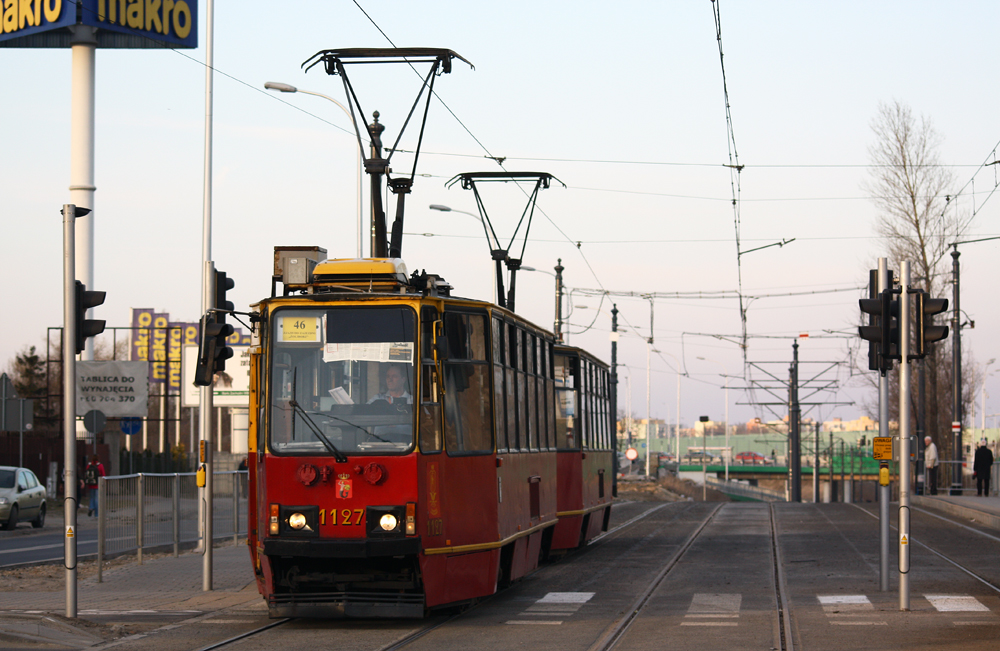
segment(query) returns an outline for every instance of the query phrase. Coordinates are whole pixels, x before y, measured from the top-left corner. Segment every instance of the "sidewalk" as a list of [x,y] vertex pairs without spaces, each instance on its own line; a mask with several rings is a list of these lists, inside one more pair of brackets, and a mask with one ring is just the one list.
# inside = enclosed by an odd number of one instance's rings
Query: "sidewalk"
[[963,495],[957,496],[940,494],[934,496],[926,495],[920,496],[914,495],[911,499],[911,505],[932,508],[952,515],[972,520],[994,529],[1000,530],[1000,497],[994,496],[987,497]]

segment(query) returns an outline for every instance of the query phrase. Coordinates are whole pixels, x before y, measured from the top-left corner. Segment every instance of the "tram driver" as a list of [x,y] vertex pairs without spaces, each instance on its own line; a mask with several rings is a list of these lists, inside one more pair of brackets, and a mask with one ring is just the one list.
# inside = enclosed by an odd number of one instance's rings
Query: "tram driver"
[[408,374],[401,364],[390,364],[385,372],[385,391],[377,394],[368,401],[368,405],[381,400],[391,404],[406,404],[408,405],[412,403],[412,396],[408,390],[409,382]]

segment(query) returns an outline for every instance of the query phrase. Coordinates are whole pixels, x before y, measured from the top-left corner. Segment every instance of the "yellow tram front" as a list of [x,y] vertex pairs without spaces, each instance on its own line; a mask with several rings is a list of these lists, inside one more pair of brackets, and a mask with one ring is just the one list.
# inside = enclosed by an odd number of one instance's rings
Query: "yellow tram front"
[[[479,559],[475,573],[482,577],[467,595],[455,592],[442,572],[429,571],[426,546],[494,545],[498,539],[496,482],[487,347],[489,319],[485,304],[439,297],[427,278],[418,292],[398,260],[319,261],[302,286],[257,304],[260,340],[250,367],[255,418],[251,424],[251,548],[258,584],[273,616],[372,617],[421,617],[429,606],[493,593],[496,583],[496,552]],[[465,311],[453,318],[447,342],[443,333],[444,302]],[[444,495],[452,481],[467,487],[468,495]],[[449,455],[442,458],[447,430]]]

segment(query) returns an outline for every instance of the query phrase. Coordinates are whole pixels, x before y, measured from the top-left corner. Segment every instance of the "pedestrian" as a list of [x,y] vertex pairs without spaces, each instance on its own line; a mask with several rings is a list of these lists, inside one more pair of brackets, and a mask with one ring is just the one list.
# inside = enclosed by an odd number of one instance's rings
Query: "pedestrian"
[[937,474],[939,459],[938,451],[936,445],[933,441],[931,436],[925,436],[924,440],[925,446],[925,452],[924,456],[926,473],[927,488],[930,495],[937,495]]
[[987,445],[987,441],[984,437],[980,442],[980,446],[975,450],[973,469],[973,475],[976,480],[977,486],[977,496],[989,496],[990,492],[990,483],[992,467],[994,460],[993,454]]
[[96,454],[91,457],[90,462],[85,469],[84,474],[84,482],[89,494],[89,507],[88,516],[98,517],[98,490],[99,478],[106,476],[105,468]]

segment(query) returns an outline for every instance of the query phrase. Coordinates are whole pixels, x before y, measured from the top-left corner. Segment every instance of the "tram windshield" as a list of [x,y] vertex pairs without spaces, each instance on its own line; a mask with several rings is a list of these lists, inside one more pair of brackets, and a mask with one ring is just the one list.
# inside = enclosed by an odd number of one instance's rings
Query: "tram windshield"
[[272,321],[272,343],[270,397],[270,448],[273,453],[290,455],[377,454],[403,453],[413,447],[414,435],[413,409],[415,346],[415,312],[405,307],[284,309],[275,311]]

